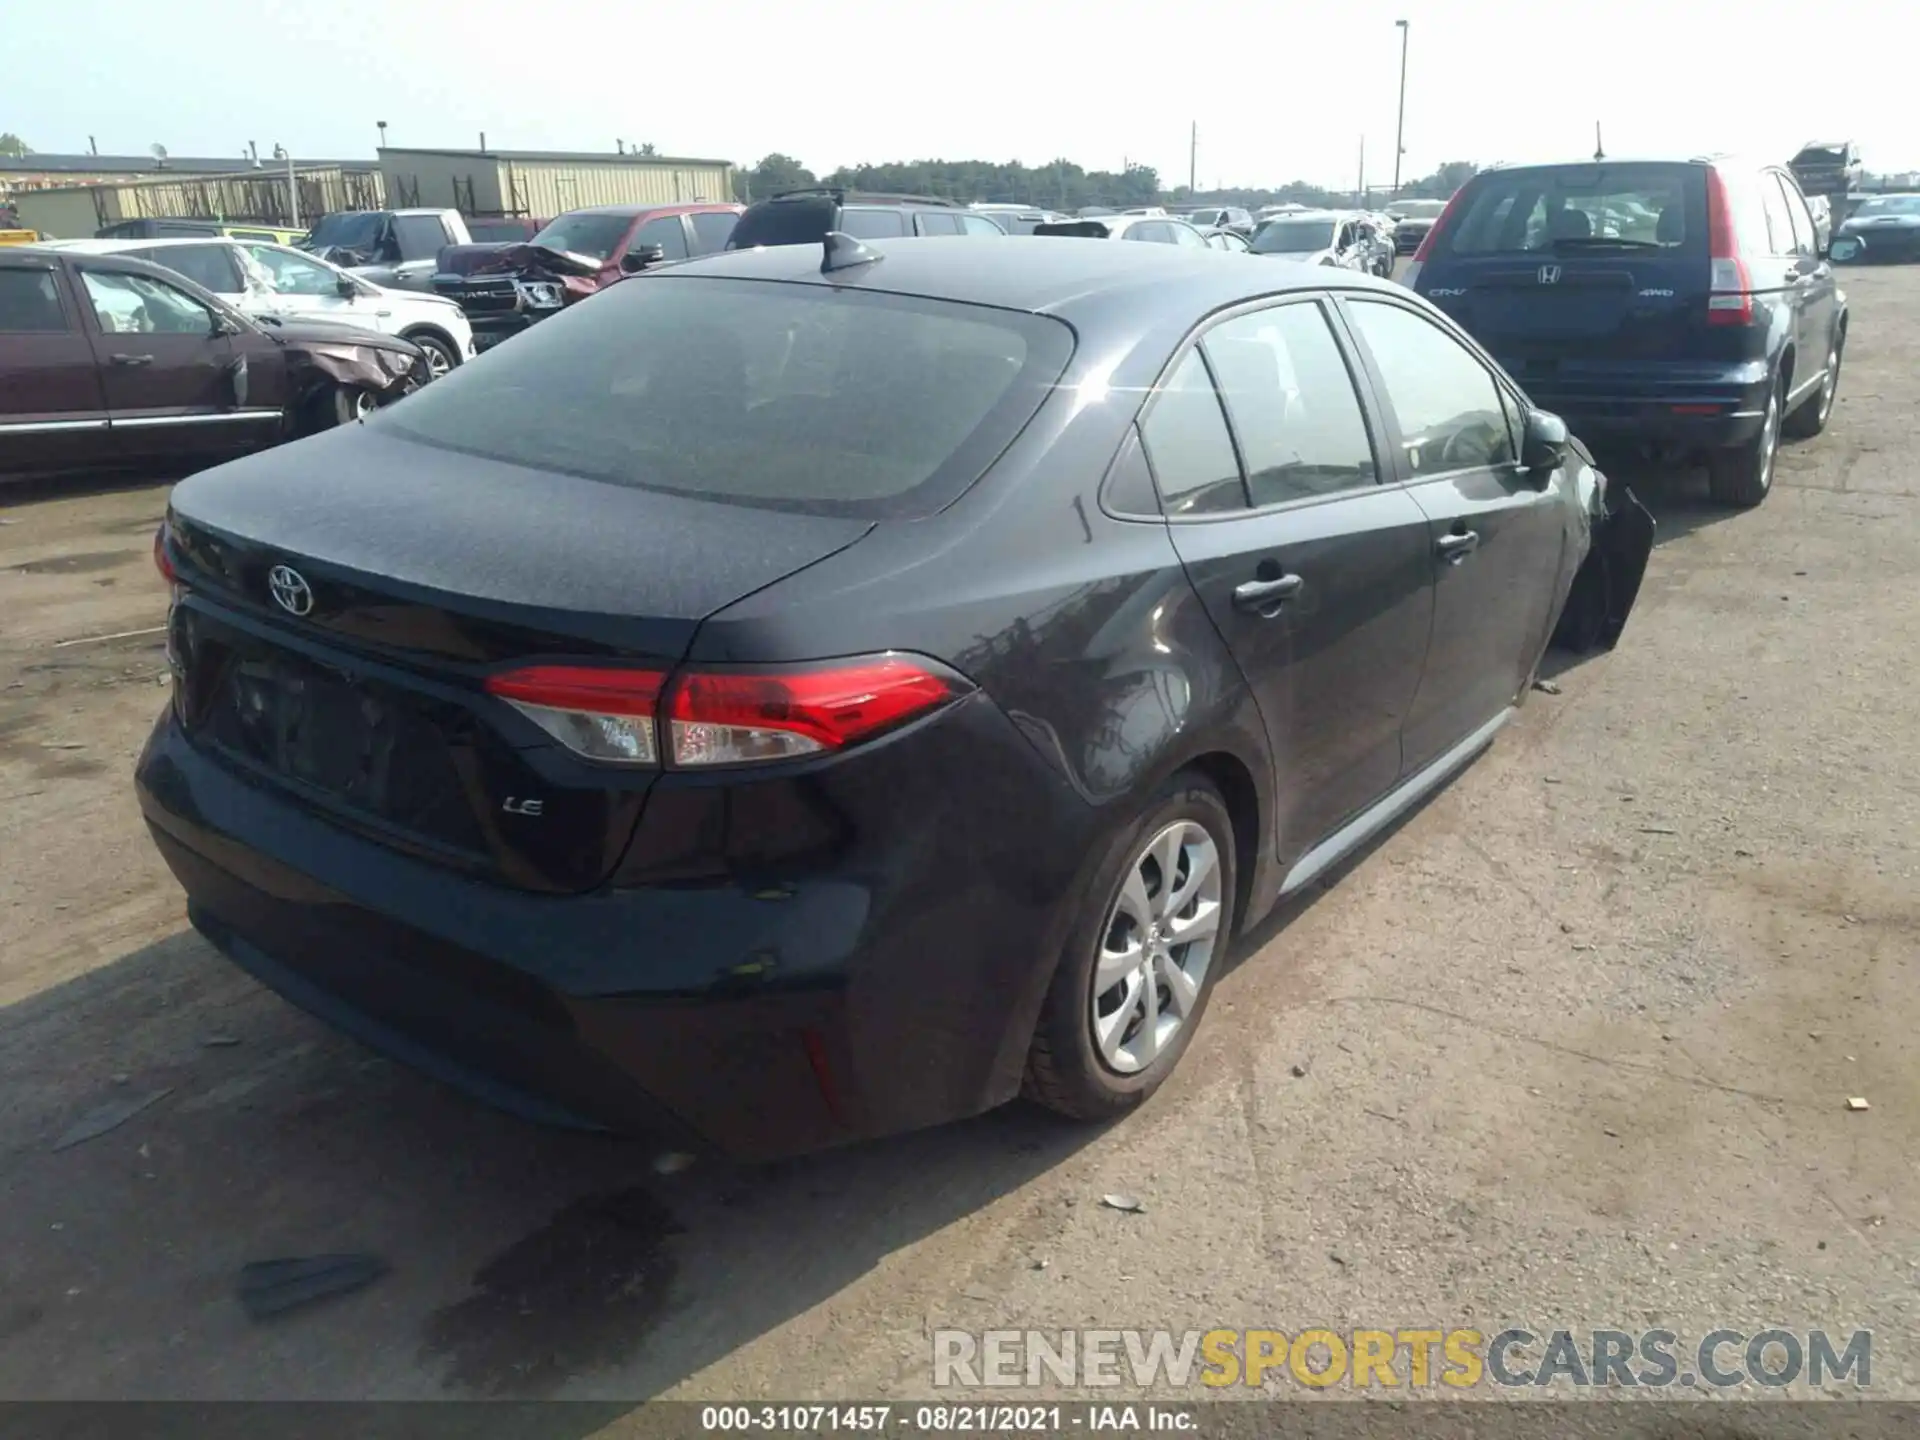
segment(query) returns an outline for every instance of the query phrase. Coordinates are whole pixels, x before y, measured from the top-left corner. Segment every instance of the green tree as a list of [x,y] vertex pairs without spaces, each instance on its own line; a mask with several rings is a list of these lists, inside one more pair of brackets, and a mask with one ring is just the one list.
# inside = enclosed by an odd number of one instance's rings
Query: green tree
[[810,187],[818,183],[814,174],[799,161],[776,151],[766,156],[742,175],[751,199],[761,199],[785,191]]
[[32,149],[28,146],[16,135],[10,132],[0,132],[0,156],[21,157],[33,153]]
[[1432,174],[1404,183],[1399,195],[1409,198],[1426,198],[1446,200],[1480,169],[1476,163],[1465,161],[1452,161],[1441,164]]

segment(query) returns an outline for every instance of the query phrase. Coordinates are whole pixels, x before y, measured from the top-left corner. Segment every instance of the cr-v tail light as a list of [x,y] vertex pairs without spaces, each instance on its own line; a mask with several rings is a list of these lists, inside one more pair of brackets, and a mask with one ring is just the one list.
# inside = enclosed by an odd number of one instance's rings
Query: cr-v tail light
[[1446,202],[1440,214],[1422,237],[1413,257],[1401,278],[1402,285],[1409,289],[1413,287],[1443,231],[1448,227],[1466,187],[1462,185]]
[[611,763],[692,768],[754,764],[847,749],[928,714],[967,693],[967,682],[928,661],[890,653],[814,664],[756,669],[692,669],[676,674],[669,685],[659,671],[573,666],[533,666],[490,677],[485,685],[582,758]]
[[1754,323],[1752,285],[1750,275],[1741,253],[1726,184],[1718,169],[1709,166],[1705,174],[1710,262],[1710,291],[1708,299],[1707,323],[1716,326],[1746,326]]

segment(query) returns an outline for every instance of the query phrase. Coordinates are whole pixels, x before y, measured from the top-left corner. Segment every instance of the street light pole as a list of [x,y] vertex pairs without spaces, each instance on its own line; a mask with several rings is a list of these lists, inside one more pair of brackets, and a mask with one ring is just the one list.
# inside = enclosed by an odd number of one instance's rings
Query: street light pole
[[293,157],[290,151],[276,143],[274,150],[274,158],[284,160],[286,168],[287,191],[289,208],[289,228],[299,229],[299,210]]
[[1401,162],[1404,151],[1404,120],[1409,22],[1403,18],[1394,22],[1402,34],[1402,48],[1399,89],[1398,116],[1396,127],[1396,146],[1392,195],[1397,198],[1400,182]]

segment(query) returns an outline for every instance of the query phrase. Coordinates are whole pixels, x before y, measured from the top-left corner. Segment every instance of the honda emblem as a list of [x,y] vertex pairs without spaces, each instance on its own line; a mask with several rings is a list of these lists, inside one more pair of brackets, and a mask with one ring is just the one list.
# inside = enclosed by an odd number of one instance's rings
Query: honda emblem
[[1558,283],[1562,273],[1561,267],[1553,264],[1540,266],[1538,273],[1538,282],[1543,285],[1552,285]]

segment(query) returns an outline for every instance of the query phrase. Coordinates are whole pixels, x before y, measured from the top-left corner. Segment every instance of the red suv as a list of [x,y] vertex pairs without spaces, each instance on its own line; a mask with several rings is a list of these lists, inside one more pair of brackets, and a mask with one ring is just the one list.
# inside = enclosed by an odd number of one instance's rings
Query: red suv
[[455,246],[441,252],[434,291],[459,302],[473,326],[476,350],[484,349],[645,266],[723,250],[743,209],[739,205],[702,202],[665,205],[614,205],[587,208],[564,213],[523,244]]

